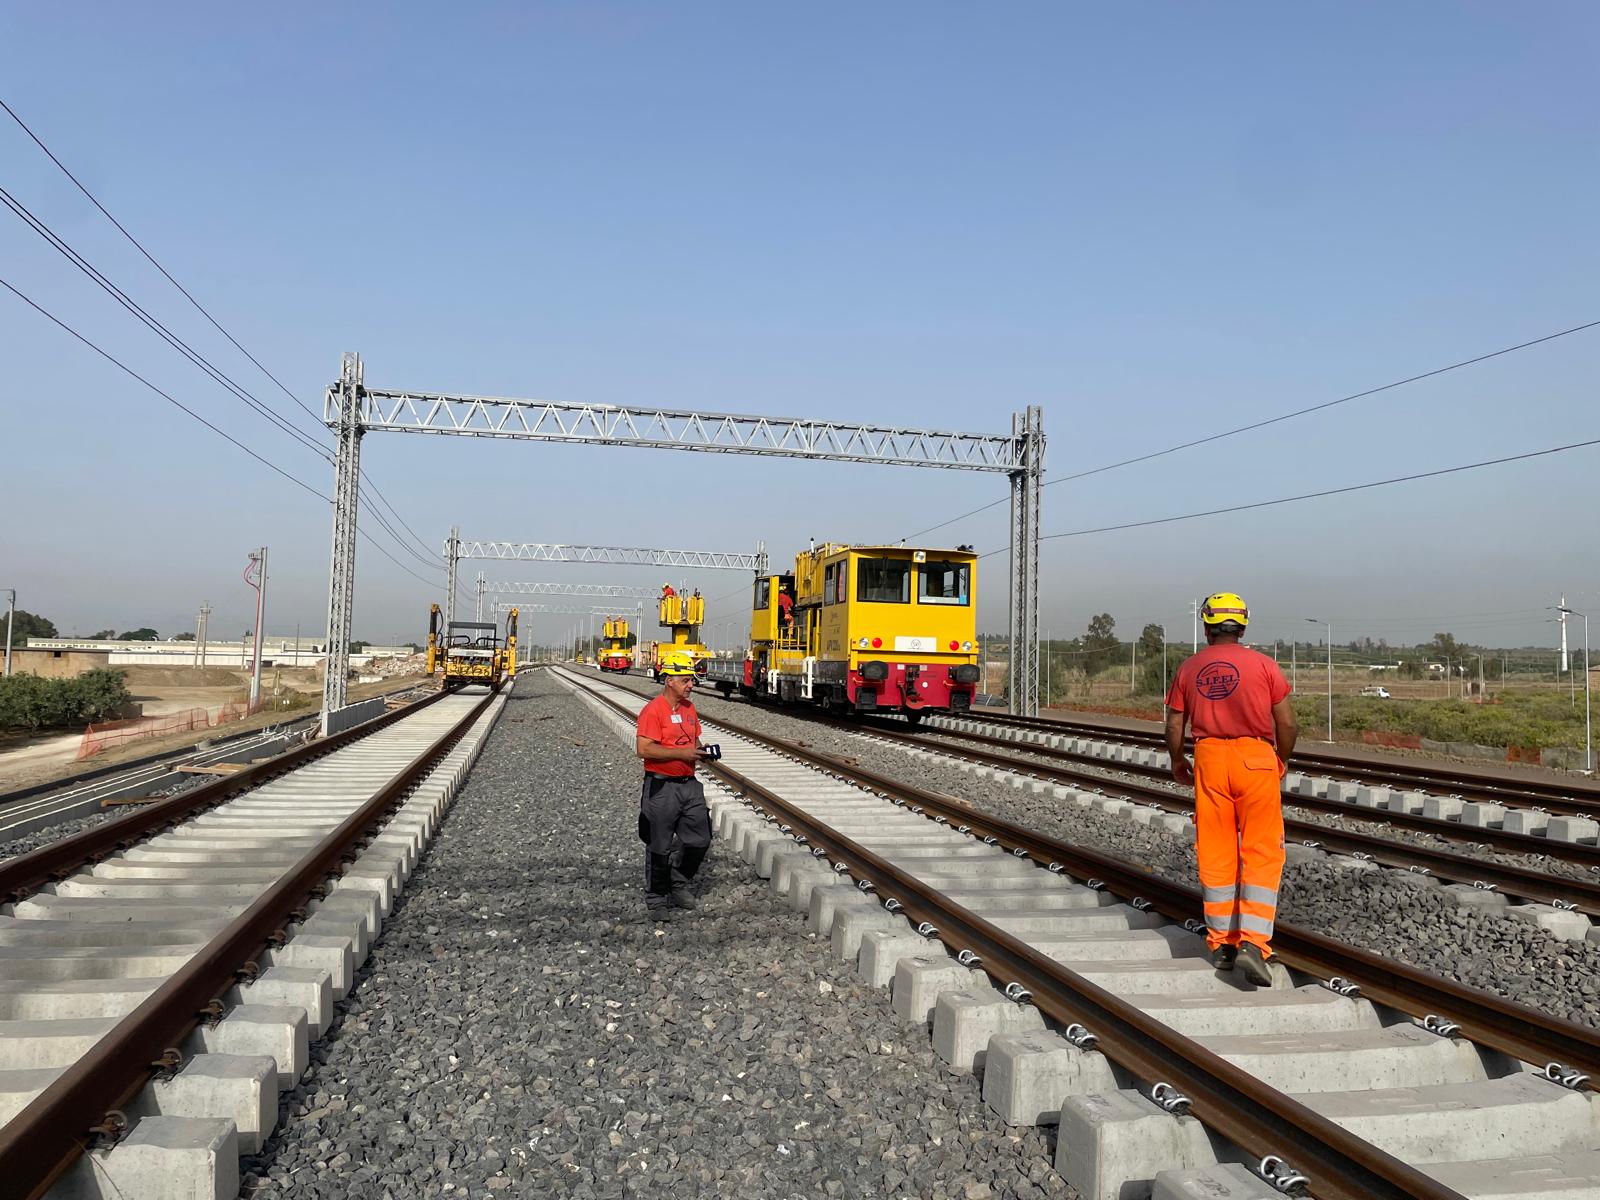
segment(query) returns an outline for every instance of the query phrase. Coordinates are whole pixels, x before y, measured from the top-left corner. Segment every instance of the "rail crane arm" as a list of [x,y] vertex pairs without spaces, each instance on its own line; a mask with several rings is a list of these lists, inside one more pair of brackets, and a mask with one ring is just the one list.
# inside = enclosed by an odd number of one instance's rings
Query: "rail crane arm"
[[439,640],[441,613],[439,605],[435,603],[430,606],[429,626],[426,655],[426,673],[431,676],[438,666],[441,657]]

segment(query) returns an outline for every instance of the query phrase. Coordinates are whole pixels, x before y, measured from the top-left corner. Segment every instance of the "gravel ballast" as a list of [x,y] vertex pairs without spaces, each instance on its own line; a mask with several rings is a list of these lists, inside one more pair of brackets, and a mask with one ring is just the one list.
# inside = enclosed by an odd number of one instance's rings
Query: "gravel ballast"
[[736,858],[715,844],[701,872],[702,907],[665,926],[643,919],[641,849],[636,830],[639,767],[621,738],[564,687],[541,671],[521,679],[485,751],[403,895],[301,1084],[283,1098],[279,1127],[262,1153],[244,1162],[245,1196],[380,1198],[543,1195],[613,1197],[642,1195],[1012,1197],[1074,1196],[1051,1168],[1054,1131],[1007,1128],[982,1102],[976,1080],[947,1072],[923,1031],[896,1020],[882,991],[867,988]]
[[[1387,870],[1352,870],[1329,856],[1287,866],[1278,911],[1283,920],[1580,1023],[1600,1027],[1600,944],[1564,942],[1526,921],[1501,915],[1493,909],[1465,909],[1441,889]],[[894,746],[834,729],[764,704],[725,700],[701,688],[694,699],[706,720],[722,717],[766,734],[802,740],[822,751],[854,757],[864,768],[947,793],[989,813],[1053,836],[1135,862],[1169,879],[1194,885],[1196,869],[1192,838],[1136,824],[1126,818],[1076,807],[908,754]],[[623,683],[646,695],[654,690],[647,679],[627,678]]]

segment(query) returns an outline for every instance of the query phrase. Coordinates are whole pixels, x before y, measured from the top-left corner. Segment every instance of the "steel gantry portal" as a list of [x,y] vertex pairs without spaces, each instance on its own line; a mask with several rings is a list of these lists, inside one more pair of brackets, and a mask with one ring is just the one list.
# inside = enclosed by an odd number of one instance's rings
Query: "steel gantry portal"
[[[325,395],[324,420],[338,435],[332,564],[330,574],[328,681],[324,693],[324,716],[344,703],[353,592],[360,438],[371,430],[564,443],[635,447],[1001,473],[1011,482],[1010,695],[1012,710],[1031,714],[1037,710],[1037,591],[1039,492],[1044,468],[1042,412],[1036,405],[1014,415],[1010,434],[978,434],[859,423],[678,410],[647,406],[603,405],[366,388],[359,355],[345,354],[340,379]],[[717,564],[636,559],[577,558],[555,553],[562,547],[497,543],[509,551],[478,556],[555,561],[615,561],[687,567]],[[764,556],[747,566],[764,570]]]
[[700,569],[738,569],[759,572],[765,570],[767,559],[763,546],[759,542],[755,554],[744,553],[610,546],[579,545],[455,539],[446,541],[444,552],[448,558],[453,547],[458,558],[674,567]]

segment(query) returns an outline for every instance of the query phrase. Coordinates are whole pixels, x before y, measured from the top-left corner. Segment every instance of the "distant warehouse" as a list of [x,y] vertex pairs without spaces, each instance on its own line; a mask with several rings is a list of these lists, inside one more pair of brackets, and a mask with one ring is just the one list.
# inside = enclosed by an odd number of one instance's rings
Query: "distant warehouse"
[[[50,677],[72,677],[97,667],[160,666],[182,667],[202,665],[201,650],[195,641],[142,641],[110,639],[29,637],[26,649],[15,649],[15,670]],[[325,642],[320,638],[271,635],[263,639],[262,656],[263,666],[290,667],[315,667],[325,660]],[[203,664],[210,667],[243,667],[249,664],[252,647],[247,641],[209,641],[203,651]],[[376,659],[412,654],[410,646],[368,646],[363,652],[349,656],[352,666],[362,666]]]

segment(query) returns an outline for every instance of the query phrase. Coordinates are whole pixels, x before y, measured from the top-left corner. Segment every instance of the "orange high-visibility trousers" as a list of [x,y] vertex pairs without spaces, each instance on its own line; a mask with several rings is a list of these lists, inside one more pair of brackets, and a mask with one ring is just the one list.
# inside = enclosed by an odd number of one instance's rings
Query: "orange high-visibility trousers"
[[1285,856],[1281,792],[1281,765],[1272,742],[1255,738],[1206,738],[1196,742],[1194,755],[1196,847],[1209,949],[1252,941],[1268,956]]

